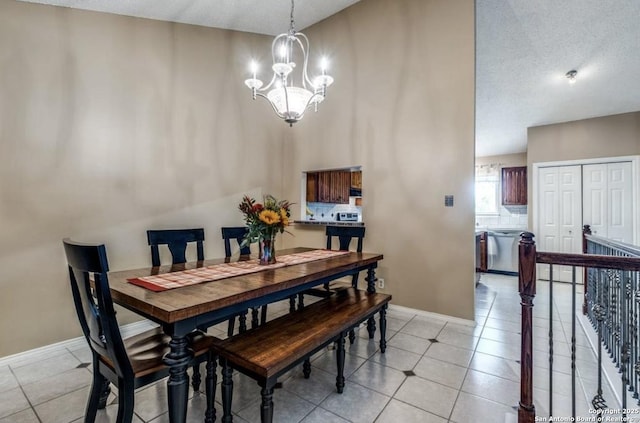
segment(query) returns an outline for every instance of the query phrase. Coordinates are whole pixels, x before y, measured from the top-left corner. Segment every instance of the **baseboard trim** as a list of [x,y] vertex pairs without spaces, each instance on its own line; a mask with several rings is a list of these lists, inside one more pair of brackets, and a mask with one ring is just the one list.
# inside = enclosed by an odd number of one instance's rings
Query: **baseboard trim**
[[472,320],[465,319],[447,315],[416,309],[411,308],[393,304],[389,304],[389,309],[394,310],[401,312],[419,315],[425,317],[446,321],[453,323],[472,327],[476,326],[476,322]]
[[[38,357],[54,354],[63,349],[72,350],[78,349],[88,345],[84,336],[75,338],[18,353],[0,358],[0,367],[13,364],[22,361],[29,361]],[[122,336],[126,338],[157,326],[158,325],[146,319],[136,322],[121,326],[120,328]]]
[[[56,353],[63,349],[72,350],[86,346],[86,339],[82,336],[33,349],[0,358],[0,367],[14,364],[23,361],[27,362],[40,356],[44,356]],[[476,325],[474,321],[446,315],[392,304],[390,304],[389,309],[439,320],[472,327]],[[122,336],[126,338],[157,326],[158,325],[148,320],[142,320],[137,322],[131,323],[120,327]]]

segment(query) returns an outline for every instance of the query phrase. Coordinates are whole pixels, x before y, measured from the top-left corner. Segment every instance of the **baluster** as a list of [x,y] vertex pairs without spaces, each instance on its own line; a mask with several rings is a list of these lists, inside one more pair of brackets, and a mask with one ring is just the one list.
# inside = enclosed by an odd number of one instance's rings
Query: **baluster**
[[571,328],[571,371],[572,375],[571,390],[572,394],[571,401],[573,421],[575,421],[576,413],[576,342],[576,271],[576,267],[572,265],[572,298],[571,313],[572,317]]
[[549,321],[550,321],[548,338],[549,338],[549,407],[549,415],[553,417],[553,303],[553,266],[551,263],[549,266]]
[[592,400],[592,405],[595,411],[606,409],[606,402],[603,396],[602,385],[602,354],[603,332],[603,324],[606,314],[606,307],[603,305],[607,295],[604,288],[604,281],[607,279],[602,277],[604,272],[602,269],[597,269],[596,292],[597,301],[593,308],[593,312],[597,322],[598,348],[598,385],[596,394]]

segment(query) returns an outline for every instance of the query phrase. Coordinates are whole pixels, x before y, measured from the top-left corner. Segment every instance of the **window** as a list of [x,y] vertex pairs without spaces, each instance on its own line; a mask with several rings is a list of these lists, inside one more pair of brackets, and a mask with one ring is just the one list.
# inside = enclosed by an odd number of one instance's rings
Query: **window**
[[499,202],[499,175],[497,167],[484,165],[476,167],[475,197],[476,205],[476,215],[499,215],[499,210],[498,206]]

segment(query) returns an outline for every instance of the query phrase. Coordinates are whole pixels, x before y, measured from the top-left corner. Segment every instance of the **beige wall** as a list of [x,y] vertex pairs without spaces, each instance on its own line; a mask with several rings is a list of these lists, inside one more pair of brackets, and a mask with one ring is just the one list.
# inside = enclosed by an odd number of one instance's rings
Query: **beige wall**
[[[470,0],[365,0],[312,28],[307,34],[312,42],[312,50],[330,52],[332,67],[331,72],[336,80],[319,112],[305,116],[304,121],[289,131],[284,183],[289,197],[299,198],[300,174],[303,170],[363,165],[363,215],[367,230],[363,249],[385,253],[376,275],[386,278],[386,292],[392,293],[396,304],[473,320],[474,278],[474,209],[473,200],[474,166],[474,3]],[[312,242],[322,246],[323,230],[296,228],[292,243]],[[454,208],[444,208],[444,197],[447,193],[455,195]]]
[[571,160],[622,156],[640,154],[640,112],[635,112],[562,123],[528,128],[528,144],[527,159],[529,165],[542,162]]
[[[267,170],[282,167],[282,131],[265,105],[252,101],[241,80],[251,50],[269,49],[270,39],[246,34],[3,0],[0,4],[0,305],[0,357],[81,335],[71,300],[61,240],[65,236],[80,240],[106,242],[112,270],[149,265],[150,255],[146,240],[146,228],[204,227],[207,233],[206,256],[223,256],[223,249],[218,234],[220,225],[243,224],[236,207],[242,192],[260,196],[264,189],[279,194],[280,173]],[[130,312],[118,314],[122,324],[132,320]]]
[[[386,254],[378,273],[385,278],[395,304],[473,319],[473,223],[474,21],[472,0],[405,0],[397,1],[365,0],[308,30],[314,52],[329,52],[336,81],[318,115],[310,113],[292,129],[274,117],[266,103],[252,101],[242,81],[250,57],[269,50],[270,37],[17,2],[0,2],[0,311],[0,357],[80,335],[69,292],[61,239],[67,236],[80,240],[106,242],[112,270],[149,264],[146,228],[201,226],[207,231],[206,257],[222,256],[223,249],[218,236],[220,226],[242,224],[236,205],[244,192],[259,197],[264,191],[298,201],[301,170],[363,164],[367,234],[365,249]],[[285,245],[325,245],[322,231],[293,229],[295,237],[282,236]],[[444,194],[455,194],[455,208],[443,208]],[[131,321],[135,316],[123,311],[118,315],[122,324]]]
[[503,167],[527,166],[527,153],[517,153],[515,154],[499,155],[479,157],[476,157],[475,162],[476,165],[482,165],[499,164]]

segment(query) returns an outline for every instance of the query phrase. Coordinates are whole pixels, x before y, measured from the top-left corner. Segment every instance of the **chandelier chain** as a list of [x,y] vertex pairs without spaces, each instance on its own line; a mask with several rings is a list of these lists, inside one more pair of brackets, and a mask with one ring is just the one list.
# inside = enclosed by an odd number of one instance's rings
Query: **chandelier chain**
[[292,36],[295,32],[294,21],[294,0],[291,0],[291,5],[290,24],[290,32]]

